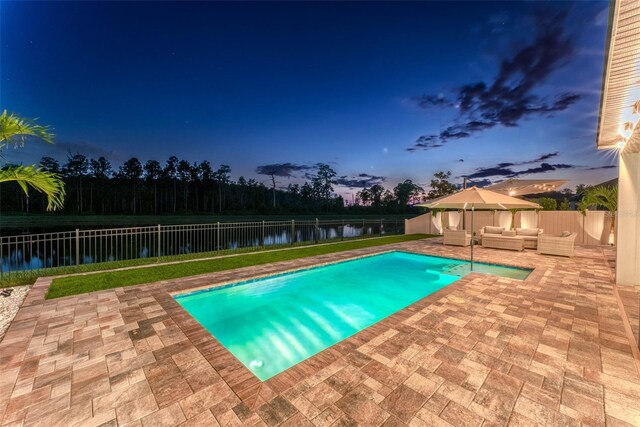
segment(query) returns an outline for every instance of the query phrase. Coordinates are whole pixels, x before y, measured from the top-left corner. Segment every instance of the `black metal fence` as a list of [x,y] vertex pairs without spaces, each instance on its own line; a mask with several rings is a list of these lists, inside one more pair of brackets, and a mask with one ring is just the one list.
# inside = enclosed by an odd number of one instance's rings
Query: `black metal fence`
[[101,263],[146,258],[157,258],[181,255],[240,250],[248,248],[272,247],[374,236],[404,233],[404,220],[394,220],[350,220],[259,221],[185,225],[160,225],[154,226],[70,231],[0,237],[0,276],[20,271],[43,270],[85,264]]

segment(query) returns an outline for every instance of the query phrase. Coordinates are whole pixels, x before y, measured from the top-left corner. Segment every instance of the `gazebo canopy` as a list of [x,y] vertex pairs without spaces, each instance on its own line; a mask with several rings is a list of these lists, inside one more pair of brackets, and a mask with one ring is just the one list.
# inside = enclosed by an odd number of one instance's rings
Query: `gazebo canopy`
[[537,209],[541,207],[538,204],[506,195],[501,193],[475,187],[471,187],[434,200],[428,203],[418,204],[416,206],[434,209],[475,209],[496,210],[519,209]]
[[551,191],[555,191],[561,186],[567,183],[569,180],[553,180],[531,179],[527,179],[523,180],[511,178],[485,188],[485,189],[496,192],[502,193],[511,196],[519,196],[533,194],[543,193]]

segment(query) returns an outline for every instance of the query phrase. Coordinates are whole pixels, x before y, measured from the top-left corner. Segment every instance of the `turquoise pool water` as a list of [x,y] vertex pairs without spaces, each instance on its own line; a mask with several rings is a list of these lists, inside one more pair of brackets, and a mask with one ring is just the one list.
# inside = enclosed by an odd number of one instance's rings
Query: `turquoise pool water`
[[[391,252],[368,257],[191,293],[175,296],[176,300],[219,341],[261,380],[265,380],[325,349],[455,281],[469,272],[469,262],[401,252]],[[473,271],[520,279],[526,278],[531,270],[476,263]]]

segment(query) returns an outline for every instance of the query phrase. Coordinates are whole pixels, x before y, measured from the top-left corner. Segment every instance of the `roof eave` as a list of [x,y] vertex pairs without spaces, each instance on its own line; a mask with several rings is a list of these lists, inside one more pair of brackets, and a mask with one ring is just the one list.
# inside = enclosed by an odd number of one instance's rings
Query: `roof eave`
[[607,30],[607,34],[605,44],[605,54],[603,68],[603,73],[601,87],[601,92],[598,116],[598,123],[596,133],[596,149],[603,149],[608,148],[600,145],[601,130],[603,122],[603,113],[606,90],[608,83],[608,74],[610,67],[612,41],[613,29],[616,23],[614,19],[617,3],[615,0],[610,0],[609,5],[609,12]]

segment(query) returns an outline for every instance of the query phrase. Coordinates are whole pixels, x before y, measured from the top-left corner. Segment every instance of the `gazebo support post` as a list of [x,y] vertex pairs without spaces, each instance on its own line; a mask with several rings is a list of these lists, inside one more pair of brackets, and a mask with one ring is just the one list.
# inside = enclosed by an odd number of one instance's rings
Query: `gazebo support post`
[[474,206],[472,205],[471,209],[472,213],[471,224],[471,258],[470,271],[473,271],[473,259],[474,239],[475,235],[474,228]]

